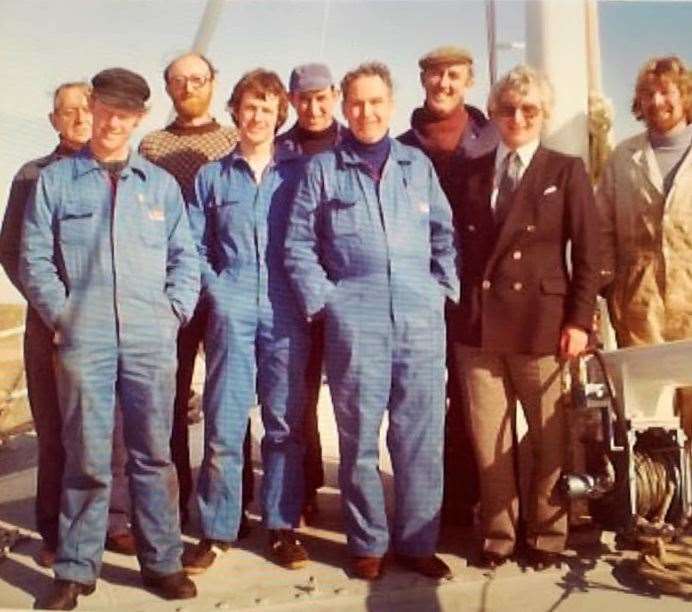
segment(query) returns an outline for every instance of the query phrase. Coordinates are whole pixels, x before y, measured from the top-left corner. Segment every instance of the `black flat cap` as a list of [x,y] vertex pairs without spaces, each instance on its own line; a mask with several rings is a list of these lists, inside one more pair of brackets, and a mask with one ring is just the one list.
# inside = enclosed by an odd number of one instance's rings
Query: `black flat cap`
[[109,68],[98,73],[92,79],[92,95],[106,104],[122,109],[137,111],[146,110],[145,102],[150,98],[150,89],[145,79],[135,72],[122,68]]

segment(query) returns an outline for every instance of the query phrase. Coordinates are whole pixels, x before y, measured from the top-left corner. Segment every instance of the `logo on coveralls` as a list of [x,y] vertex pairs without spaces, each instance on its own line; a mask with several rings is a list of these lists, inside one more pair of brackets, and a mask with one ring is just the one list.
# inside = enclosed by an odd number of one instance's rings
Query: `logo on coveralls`
[[138,196],[138,201],[142,204],[146,204],[147,208],[147,214],[149,219],[153,221],[164,221],[165,215],[163,208],[152,202],[148,202],[143,194],[139,193]]

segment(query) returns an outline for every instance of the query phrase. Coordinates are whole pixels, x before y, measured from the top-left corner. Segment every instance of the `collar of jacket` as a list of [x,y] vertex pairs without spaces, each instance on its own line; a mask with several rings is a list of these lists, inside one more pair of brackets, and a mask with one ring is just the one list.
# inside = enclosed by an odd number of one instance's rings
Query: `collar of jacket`
[[[78,178],[93,171],[98,171],[102,167],[94,157],[91,150],[87,144],[72,157],[74,178]],[[132,173],[136,174],[143,180],[147,180],[148,170],[148,162],[135,150],[131,148],[128,161],[121,174],[121,178],[128,178]]]
[[[270,166],[273,166],[303,158],[299,152],[277,145],[275,140],[275,144],[270,163]],[[229,173],[231,168],[240,165],[248,166],[248,163],[240,151],[240,143],[237,143],[233,149],[224,157],[220,161],[222,167],[222,171]]]
[[[334,150],[339,167],[351,166],[366,167],[366,163],[362,159],[348,144],[348,140],[343,140]],[[415,150],[401,143],[397,140],[389,137],[390,143],[390,153],[387,161],[392,160],[399,164],[411,164],[414,160]]]
[[[298,123],[296,122],[291,128],[279,136],[277,138],[275,142],[277,148],[283,149],[289,151],[299,154],[303,154],[298,137]],[[341,124],[335,120],[337,127],[335,146],[341,143],[348,130]]]

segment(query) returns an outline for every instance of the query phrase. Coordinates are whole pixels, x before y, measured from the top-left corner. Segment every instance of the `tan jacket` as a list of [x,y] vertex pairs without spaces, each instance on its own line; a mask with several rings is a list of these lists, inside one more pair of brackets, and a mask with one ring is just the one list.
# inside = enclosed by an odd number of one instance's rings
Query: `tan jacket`
[[679,167],[667,197],[663,193],[663,180],[648,137],[644,133],[621,142],[611,156],[597,188],[596,201],[601,217],[602,229],[603,269],[612,280],[606,291],[611,319],[619,347],[692,338],[692,155],[689,151]]

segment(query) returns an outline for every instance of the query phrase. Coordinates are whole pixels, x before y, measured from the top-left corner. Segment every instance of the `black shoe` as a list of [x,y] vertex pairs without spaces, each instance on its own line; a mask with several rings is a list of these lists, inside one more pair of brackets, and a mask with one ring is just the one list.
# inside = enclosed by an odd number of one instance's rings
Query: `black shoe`
[[196,586],[188,577],[184,571],[180,571],[169,574],[161,575],[146,569],[142,569],[141,573],[143,585],[153,590],[163,598],[169,600],[188,599],[196,597],[197,593]]
[[50,593],[43,598],[37,599],[34,605],[34,609],[59,610],[73,610],[77,605],[77,599],[79,595],[89,595],[93,593],[95,589],[95,584],[86,584],[67,580],[55,579]]
[[529,547],[527,551],[527,563],[536,571],[543,571],[552,568],[560,568],[565,558],[560,553],[540,550]]
[[493,570],[505,564],[510,558],[510,556],[501,555],[491,551],[483,551],[477,564],[478,567],[485,569]]
[[241,514],[237,537],[238,540],[244,539],[248,537],[252,529],[248,513],[244,510]]
[[396,559],[400,565],[409,570],[430,578],[438,580],[446,579],[452,577],[452,572],[448,565],[436,555],[422,556],[423,557],[397,554]]

